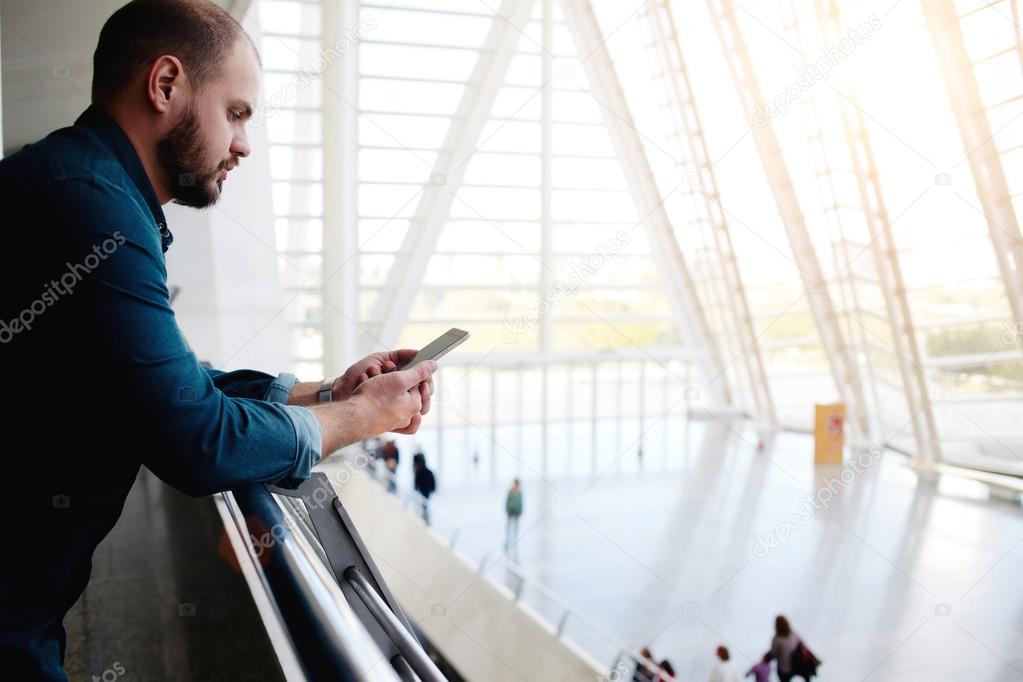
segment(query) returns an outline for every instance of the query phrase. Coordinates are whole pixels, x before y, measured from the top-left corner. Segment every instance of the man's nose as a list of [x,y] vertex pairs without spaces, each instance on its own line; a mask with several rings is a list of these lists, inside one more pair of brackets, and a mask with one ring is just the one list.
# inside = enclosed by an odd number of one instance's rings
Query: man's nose
[[243,132],[241,135],[234,137],[230,150],[232,154],[238,157],[248,157],[251,151],[246,135]]

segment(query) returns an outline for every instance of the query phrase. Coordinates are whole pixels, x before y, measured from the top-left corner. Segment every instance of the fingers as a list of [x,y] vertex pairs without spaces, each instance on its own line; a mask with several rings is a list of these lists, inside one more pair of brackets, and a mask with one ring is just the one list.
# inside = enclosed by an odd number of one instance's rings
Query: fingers
[[437,367],[436,361],[425,361],[408,370],[387,372],[385,363],[375,370],[368,368],[360,377],[360,384],[355,392],[370,399],[380,417],[379,429],[396,433],[409,434],[415,433],[419,428],[423,415],[430,411],[431,397],[434,390],[433,375]]
[[408,425],[400,429],[397,429],[392,432],[396,433],[411,435],[417,432],[421,424],[421,417],[418,413],[413,415]]
[[405,424],[400,428],[395,431],[401,433],[414,433],[418,429],[421,422],[422,406],[423,405],[420,391],[415,386],[413,389],[406,391],[402,400],[400,410],[396,416],[400,419],[399,424]]
[[400,372],[407,388],[411,388],[414,386],[431,378],[437,367],[437,361],[429,360],[421,363],[412,368]]
[[432,380],[418,384],[421,402],[420,414],[424,415],[428,413],[431,405],[431,392],[432,394],[431,384]]
[[393,362],[397,366],[409,361],[415,356],[418,351],[414,349],[396,349],[385,354],[389,361]]

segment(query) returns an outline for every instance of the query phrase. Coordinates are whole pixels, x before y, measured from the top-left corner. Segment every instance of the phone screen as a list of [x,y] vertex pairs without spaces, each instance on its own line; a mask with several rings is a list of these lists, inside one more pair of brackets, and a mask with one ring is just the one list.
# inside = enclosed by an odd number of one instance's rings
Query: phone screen
[[438,359],[463,342],[469,337],[469,333],[463,330],[452,328],[424,347],[410,360],[398,368],[400,370],[408,369],[425,360],[434,360]]

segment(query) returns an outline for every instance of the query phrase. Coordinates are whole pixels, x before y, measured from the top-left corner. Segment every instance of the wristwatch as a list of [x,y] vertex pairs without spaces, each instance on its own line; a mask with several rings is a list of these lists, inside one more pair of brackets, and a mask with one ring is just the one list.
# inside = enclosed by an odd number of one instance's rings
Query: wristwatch
[[332,402],[332,387],[336,380],[335,376],[330,378],[325,378],[321,383],[317,395],[318,399],[318,403],[327,403]]

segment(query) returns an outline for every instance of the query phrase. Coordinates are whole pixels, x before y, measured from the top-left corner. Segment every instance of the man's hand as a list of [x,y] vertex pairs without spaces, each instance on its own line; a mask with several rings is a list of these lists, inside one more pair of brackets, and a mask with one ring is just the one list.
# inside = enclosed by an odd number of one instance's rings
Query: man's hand
[[427,361],[407,370],[390,372],[367,378],[356,387],[352,395],[355,400],[365,399],[368,403],[370,413],[367,417],[373,436],[385,432],[392,432],[406,434],[415,434],[420,425],[422,416],[428,412],[430,400],[430,388],[437,365],[436,361]]
[[[412,359],[418,351],[411,349],[399,349],[394,351],[374,353],[354,364],[335,382],[332,392],[334,401],[343,400],[351,396],[359,385],[371,378],[392,372],[404,363]],[[430,409],[431,397],[434,391],[434,384],[431,372],[431,377],[420,386],[420,393],[423,403],[421,414],[425,415]]]
[[[351,396],[357,387],[368,379],[395,371],[400,365],[414,357],[417,351],[413,349],[400,349],[395,351],[374,353],[352,365],[344,374],[337,378],[332,388],[332,399],[336,402],[345,400]],[[317,404],[317,395],[319,388],[319,382],[300,382],[293,387],[288,403],[292,405],[311,406]],[[431,397],[435,389],[432,377],[419,389],[424,404],[421,414],[429,412]]]
[[323,441],[322,452],[324,457],[346,445],[387,432],[413,434],[418,430],[422,416],[429,408],[429,385],[438,364],[434,361],[427,361],[407,370],[386,372],[363,380],[346,400],[309,407],[320,423]]

